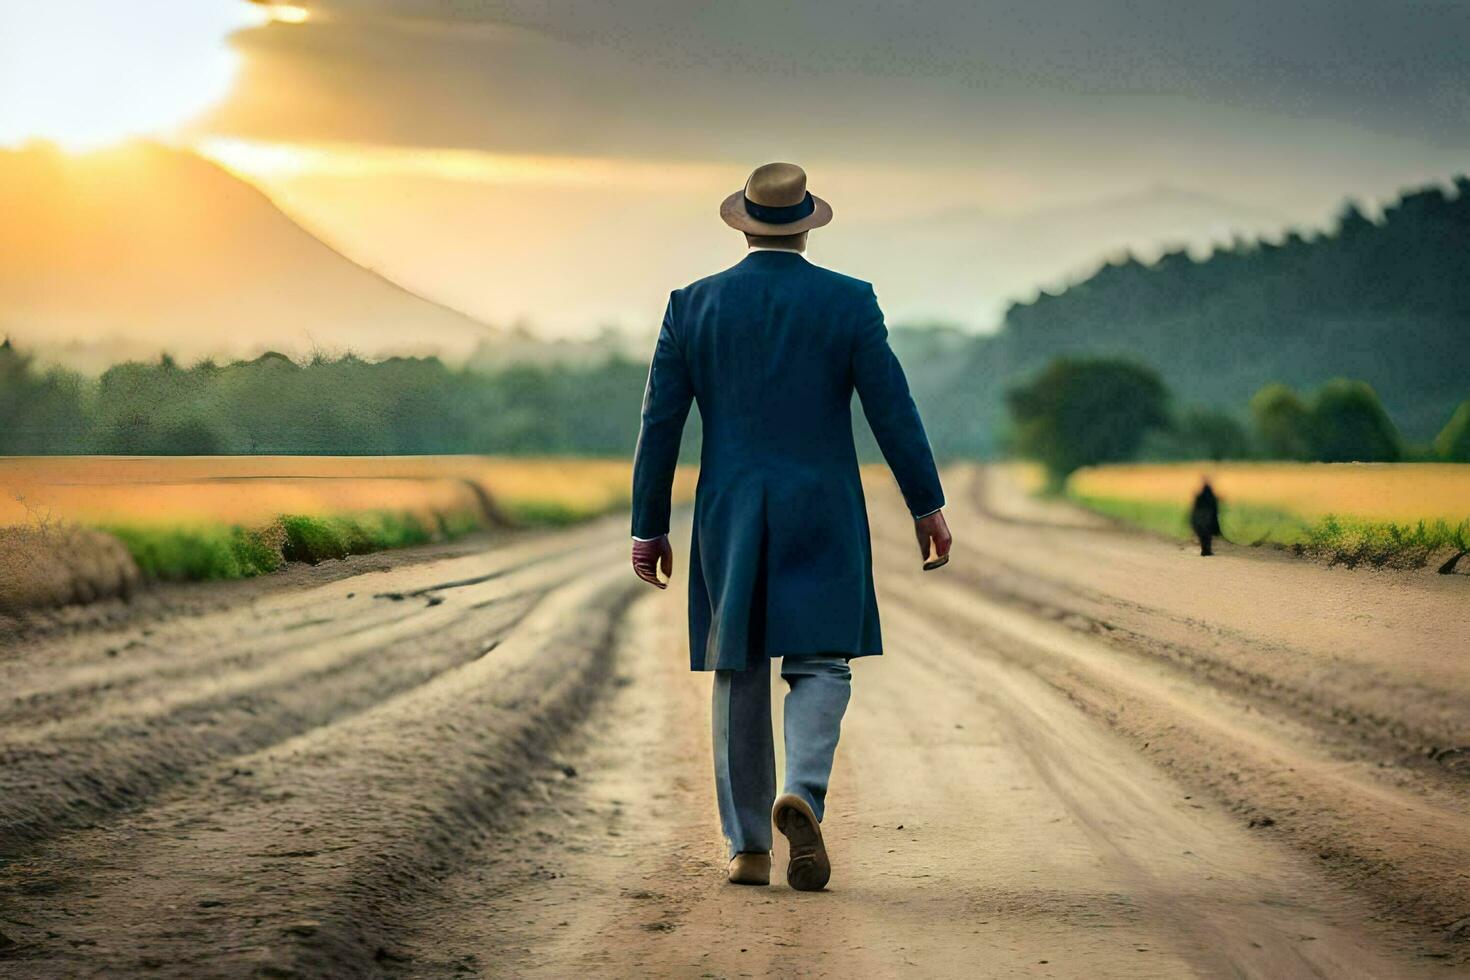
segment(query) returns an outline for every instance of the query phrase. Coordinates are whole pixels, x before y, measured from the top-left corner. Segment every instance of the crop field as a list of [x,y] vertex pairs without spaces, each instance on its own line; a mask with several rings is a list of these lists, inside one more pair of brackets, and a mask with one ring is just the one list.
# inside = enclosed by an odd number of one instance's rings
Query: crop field
[[[48,518],[86,524],[125,522],[174,524],[203,522],[248,523],[269,520],[282,513],[325,514],[388,508],[426,514],[478,507],[479,491],[489,494],[509,517],[525,512],[564,513],[570,520],[605,512],[627,502],[631,470],[629,461],[458,456],[434,457],[317,457],[295,456],[170,457],[91,457],[0,457],[0,527]],[[692,493],[690,474],[681,474],[680,490]]]
[[1081,469],[1068,480],[1067,495],[1091,509],[1161,532],[1188,537],[1188,507],[1204,476],[1208,476],[1222,501],[1222,527],[1228,540],[1243,544],[1275,544],[1352,563],[1424,565],[1440,552],[1462,553],[1470,549],[1470,464],[1191,463],[1122,465]]
[[[121,542],[146,576],[161,579],[229,579],[273,571],[289,560],[311,561],[454,537],[491,525],[539,526],[571,523],[626,506],[631,478],[629,461],[457,456],[437,457],[17,457],[0,459],[0,530],[8,539],[11,565],[34,557],[54,540],[76,541],[76,529],[101,530]],[[693,470],[686,470],[677,478],[676,497],[685,499],[692,494]]]

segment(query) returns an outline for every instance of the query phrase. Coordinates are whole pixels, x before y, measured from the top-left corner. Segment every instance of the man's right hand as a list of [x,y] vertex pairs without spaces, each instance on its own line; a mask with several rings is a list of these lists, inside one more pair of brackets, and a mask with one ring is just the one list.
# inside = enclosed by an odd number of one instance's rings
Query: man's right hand
[[667,583],[659,579],[657,570],[660,565],[666,579],[672,576],[673,553],[667,534],[657,538],[645,541],[634,540],[632,547],[632,564],[635,572],[640,579],[661,589],[667,588]]
[[945,557],[949,554],[952,542],[952,536],[941,510],[915,520],[915,530],[921,556],[926,562],[930,559],[932,547],[935,558]]

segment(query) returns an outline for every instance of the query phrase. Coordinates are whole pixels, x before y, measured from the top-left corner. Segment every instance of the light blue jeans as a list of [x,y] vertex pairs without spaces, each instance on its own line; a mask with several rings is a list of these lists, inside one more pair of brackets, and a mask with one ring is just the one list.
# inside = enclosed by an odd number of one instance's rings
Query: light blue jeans
[[[772,849],[771,811],[776,795],[775,758],[771,717],[770,660],[763,658],[743,671],[715,671],[712,717],[715,773],[719,812],[730,855],[743,852],[766,852]],[[786,762],[785,791],[802,796],[821,820],[841,722],[849,701],[851,673],[846,658],[841,656],[784,657],[780,673],[789,686],[783,709]]]

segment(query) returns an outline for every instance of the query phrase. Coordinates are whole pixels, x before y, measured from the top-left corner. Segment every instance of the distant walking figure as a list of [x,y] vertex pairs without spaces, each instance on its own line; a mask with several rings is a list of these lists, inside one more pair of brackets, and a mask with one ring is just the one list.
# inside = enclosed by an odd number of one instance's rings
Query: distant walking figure
[[1209,556],[1213,555],[1212,538],[1222,534],[1219,522],[1219,503],[1210,483],[1206,480],[1194,500],[1191,513],[1191,526],[1199,540],[1202,556]]
[[[752,886],[769,884],[773,822],[790,842],[789,885],[802,891],[823,889],[831,871],[820,828],[828,783],[850,690],[850,659],[881,653],[879,618],[872,578],[869,530],[850,421],[854,390],[913,516],[921,554],[935,566],[947,558],[952,540],[941,511],[945,502],[931,450],[870,284],[812,265],[803,255],[808,231],[831,221],[830,205],[806,191],[806,172],[791,163],[760,166],[720,207],[723,221],[745,234],[750,253],[735,266],[671,293],[648,378],[633,477],[632,562],[638,577],[663,589],[657,569],[671,574],[670,496],[683,428],[692,401],[698,403],[704,434],[690,550],[689,620],[691,668],[715,673],[713,713],[714,768],[719,813],[728,848],[728,881]],[[784,713],[786,767],[783,796],[777,797],[770,701],[771,658],[779,658],[788,689]]]

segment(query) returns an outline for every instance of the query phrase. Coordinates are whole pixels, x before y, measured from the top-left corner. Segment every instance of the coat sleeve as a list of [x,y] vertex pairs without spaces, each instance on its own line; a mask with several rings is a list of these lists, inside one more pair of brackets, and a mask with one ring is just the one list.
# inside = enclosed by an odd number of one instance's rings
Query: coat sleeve
[[644,539],[655,538],[669,531],[672,486],[683,432],[693,395],[687,367],[675,331],[675,299],[671,295],[656,345],[643,398],[641,426],[634,458],[632,500],[632,536]]
[[854,383],[866,417],[887,463],[895,476],[911,515],[916,519],[943,508],[945,500],[930,446],[902,368],[888,343],[888,332],[875,296],[870,286],[862,299],[853,350],[852,368]]

